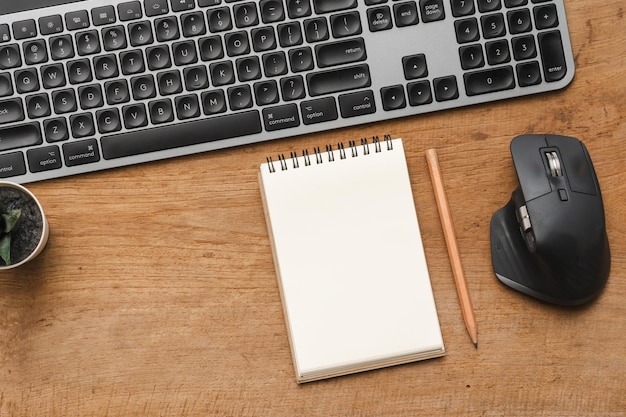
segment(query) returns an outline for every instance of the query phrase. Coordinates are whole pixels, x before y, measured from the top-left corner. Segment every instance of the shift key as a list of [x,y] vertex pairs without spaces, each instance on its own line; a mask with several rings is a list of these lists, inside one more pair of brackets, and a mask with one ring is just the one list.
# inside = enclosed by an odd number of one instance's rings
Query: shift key
[[370,86],[371,84],[369,69],[368,65],[363,64],[344,68],[313,73],[307,75],[307,80],[310,94],[314,96],[356,89]]

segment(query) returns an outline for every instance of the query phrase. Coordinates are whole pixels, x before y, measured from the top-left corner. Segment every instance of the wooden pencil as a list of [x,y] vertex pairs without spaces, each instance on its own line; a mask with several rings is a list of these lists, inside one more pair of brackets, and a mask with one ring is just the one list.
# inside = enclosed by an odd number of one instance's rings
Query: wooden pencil
[[438,161],[437,153],[435,149],[427,149],[426,155],[440,218],[450,259],[452,269],[464,321],[470,337],[475,347],[477,348],[477,327],[473,308],[469,293],[465,276],[461,261],[459,249],[454,229],[448,202]]

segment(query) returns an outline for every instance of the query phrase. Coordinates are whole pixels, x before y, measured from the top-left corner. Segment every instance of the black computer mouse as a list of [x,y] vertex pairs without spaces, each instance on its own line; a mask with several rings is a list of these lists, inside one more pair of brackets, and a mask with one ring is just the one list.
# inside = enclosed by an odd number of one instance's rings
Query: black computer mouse
[[493,267],[498,279],[507,286],[543,301],[559,305],[578,305],[588,302],[598,296],[607,282],[610,268],[610,250],[605,224],[604,208],[599,183],[587,149],[583,143],[575,138],[566,136],[529,134],[515,137],[509,146],[519,181],[519,187],[512,194],[511,200],[493,215],[491,222],[491,247]]

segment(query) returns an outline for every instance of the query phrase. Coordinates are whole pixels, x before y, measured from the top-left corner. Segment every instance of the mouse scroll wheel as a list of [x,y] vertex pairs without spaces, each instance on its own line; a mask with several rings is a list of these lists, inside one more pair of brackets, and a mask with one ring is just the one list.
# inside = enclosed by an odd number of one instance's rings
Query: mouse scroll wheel
[[563,173],[560,160],[557,153],[555,151],[551,151],[546,153],[547,160],[550,173],[553,177],[558,177],[563,175]]

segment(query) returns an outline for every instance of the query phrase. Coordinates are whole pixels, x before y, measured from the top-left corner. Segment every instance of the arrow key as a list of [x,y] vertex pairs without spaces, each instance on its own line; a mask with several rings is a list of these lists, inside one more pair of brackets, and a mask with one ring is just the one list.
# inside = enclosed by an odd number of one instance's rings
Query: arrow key
[[436,100],[440,102],[445,101],[456,99],[459,97],[457,81],[455,76],[448,76],[444,77],[433,79],[434,90]]
[[417,106],[427,104],[432,102],[432,95],[430,85],[428,81],[424,80],[407,84],[407,88],[409,103],[412,106]]
[[381,94],[383,105],[384,110],[394,110],[406,107],[406,102],[403,85],[393,85],[395,86],[385,87],[381,89]]
[[428,75],[428,72],[425,55],[423,54],[418,54],[414,55],[408,56],[402,58],[403,65],[405,78],[407,80],[415,79],[424,77]]

